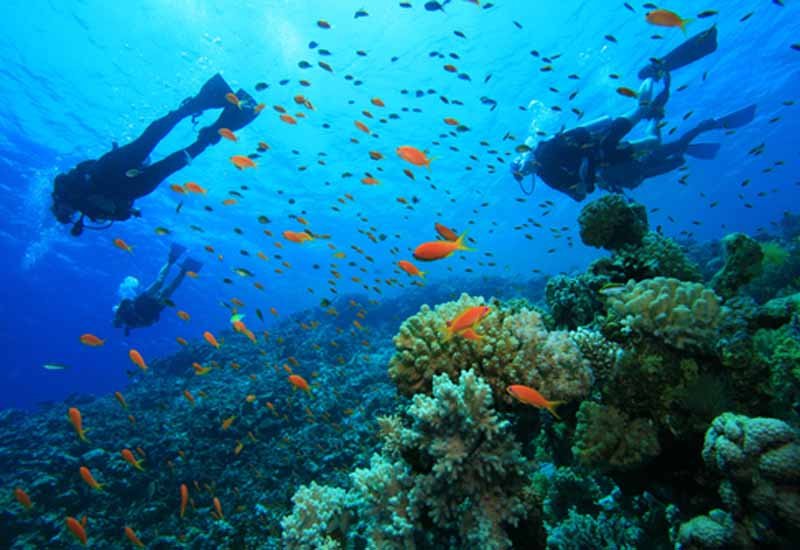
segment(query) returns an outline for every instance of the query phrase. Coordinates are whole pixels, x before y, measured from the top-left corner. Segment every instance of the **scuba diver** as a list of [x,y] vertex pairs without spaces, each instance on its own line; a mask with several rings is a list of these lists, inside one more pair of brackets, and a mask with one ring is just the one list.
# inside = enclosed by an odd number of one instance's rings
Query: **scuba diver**
[[[163,180],[186,166],[209,146],[218,143],[221,138],[218,132],[222,127],[234,131],[242,128],[255,119],[258,112],[255,101],[247,92],[241,89],[234,96],[232,90],[219,73],[205,83],[198,94],[183,101],[179,108],[152,122],[139,137],[130,143],[120,147],[112,142],[112,149],[98,159],[82,161],[67,173],[56,176],[52,196],[53,203],[51,209],[57,220],[63,224],[73,224],[70,232],[74,236],[80,236],[85,228],[106,229],[115,221],[122,221],[142,215],[133,206],[136,199],[143,197],[154,191]],[[149,156],[160,141],[183,119],[189,117],[194,119],[207,109],[223,109],[218,119],[211,125],[200,130],[195,142],[184,149],[177,151],[154,163],[149,163]],[[91,226],[84,224],[87,218],[101,226]]]
[[[531,136],[526,141],[526,150],[511,165],[512,176],[521,184],[525,176],[531,175],[534,183],[537,174],[549,186],[566,194],[580,202],[598,186],[614,192],[620,192],[622,188],[635,188],[647,178],[666,173],[683,165],[686,155],[707,159],[714,158],[720,144],[692,144],[692,140],[701,133],[712,130],[737,128],[750,122],[755,114],[755,106],[750,106],[725,117],[704,121],[677,140],[668,144],[662,144],[660,132],[665,107],[670,95],[670,72],[687,65],[715,51],[717,47],[717,29],[713,26],[691,38],[662,58],[653,60],[637,74],[644,80],[636,96],[639,101],[637,108],[626,114],[615,118],[606,116],[568,131],[563,131],[533,147],[535,139]],[[621,141],[641,120],[649,120],[646,138],[633,141]],[[657,83],[661,90],[653,97]]]
[[146,327],[154,324],[159,320],[161,311],[168,305],[170,297],[181,284],[187,273],[196,273],[202,268],[202,263],[190,258],[185,259],[181,265],[179,273],[168,286],[164,287],[169,270],[187,249],[180,245],[173,243],[170,248],[167,264],[162,267],[155,281],[142,293],[132,298],[126,296],[114,309],[115,314],[113,323],[116,328],[124,328],[126,337],[130,334],[131,329]]

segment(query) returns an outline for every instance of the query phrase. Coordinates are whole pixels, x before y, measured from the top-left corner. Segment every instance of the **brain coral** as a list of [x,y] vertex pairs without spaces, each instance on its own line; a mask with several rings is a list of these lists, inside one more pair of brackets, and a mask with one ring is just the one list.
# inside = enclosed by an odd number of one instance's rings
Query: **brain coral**
[[492,310],[476,329],[482,340],[477,342],[458,336],[446,339],[442,333],[446,323],[469,307],[487,304],[483,298],[462,294],[458,301],[441,304],[432,309],[424,305],[419,313],[406,320],[394,338],[396,352],[390,362],[389,374],[403,394],[430,393],[434,375],[445,374],[455,381],[461,371],[473,369],[491,386],[497,404],[511,404],[505,389],[510,384],[522,384],[534,387],[549,399],[568,400],[584,397],[589,391],[593,378],[588,362],[583,357],[579,348],[568,332],[547,330],[539,313],[524,307],[507,308],[496,302],[491,305]]
[[648,222],[645,207],[636,203],[630,203],[620,195],[610,194],[589,203],[582,209],[579,217],[580,231],[580,236],[583,242],[590,246],[614,250],[626,244],[639,244],[648,230]]
[[683,282],[672,278],[657,277],[635,283],[630,280],[620,293],[609,298],[609,303],[611,314],[621,319],[626,330],[649,335],[660,339],[665,343],[678,349],[696,348],[705,349],[711,346],[717,334],[718,326],[727,310],[721,306],[721,300],[713,291],[698,283]]

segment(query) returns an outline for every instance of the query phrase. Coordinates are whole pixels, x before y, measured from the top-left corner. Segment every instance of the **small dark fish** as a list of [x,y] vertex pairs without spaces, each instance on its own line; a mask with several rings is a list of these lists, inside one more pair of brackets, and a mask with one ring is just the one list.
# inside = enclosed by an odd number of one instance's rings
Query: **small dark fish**
[[663,36],[658,34],[654,34],[653,36],[652,34],[650,38],[653,40],[662,40],[663,38]]
[[257,218],[257,219],[260,224],[265,224],[270,223],[270,220],[267,216],[263,215],[262,215]]
[[358,50],[357,52],[356,50],[356,54],[363,57],[367,56],[367,54],[366,52],[362,50]]
[[689,86],[685,84],[680,86],[675,90],[678,92],[686,90],[688,87]]
[[329,29],[332,27],[331,26],[327,21],[323,20],[319,20],[317,23],[318,27],[322,28],[323,29]]
[[532,50],[531,49],[530,54],[535,57],[539,57],[540,55],[540,53],[536,50]]
[[367,11],[364,9],[360,9],[355,12],[354,17],[355,18],[367,17],[369,15]]
[[613,73],[609,75],[609,78],[616,80],[617,80],[621,77],[618,74],[614,73]]
[[314,49],[318,47],[318,43],[315,41],[310,41],[308,45],[309,50],[310,49]]
[[658,9],[658,6],[652,3],[646,3],[641,6],[645,9],[651,10]]
[[233,280],[230,280],[232,279],[226,277],[226,278],[223,279],[223,282],[227,284],[233,284]]
[[400,7],[405,8],[411,8],[412,6],[413,5],[409,2],[400,2],[399,5]]
[[570,101],[574,99],[577,96],[578,92],[579,91],[573,91],[568,97],[568,98]]
[[514,148],[517,153],[525,153],[531,151],[531,147],[525,144],[521,144]]
[[440,11],[444,12],[443,6],[438,2],[436,1],[429,1],[424,4],[424,8],[428,11]]
[[738,21],[740,22],[744,22],[750,18],[754,13],[755,12],[750,12],[746,14]]
[[319,49],[318,51],[319,55],[325,56],[329,56],[332,55],[330,51],[326,49]]
[[178,213],[181,211],[183,205],[183,201],[181,201],[177,206],[175,212]]
[[714,10],[706,10],[696,15],[700,19],[714,16],[718,14],[718,12]]
[[460,73],[459,75],[458,73],[458,78],[463,80],[470,81],[472,81],[471,80],[470,76],[466,73]]
[[796,51],[800,51],[800,43],[795,43],[790,46],[791,48],[792,49]]
[[630,11],[634,13],[635,13],[635,10],[629,3],[625,2],[624,4],[625,8],[626,8]]
[[256,314],[259,319],[259,320],[263,321],[263,314],[260,309],[257,308],[256,310]]
[[287,85],[290,81],[289,79],[283,79],[279,81],[279,83],[282,87],[283,86]]
[[580,76],[576,74],[571,74],[567,77],[570,79],[575,80],[579,80],[580,78]]
[[523,27],[520,23],[516,21],[512,21],[515,26],[520,29],[524,28]]
[[174,301],[168,298],[167,298],[162,301],[168,306],[171,307],[175,307],[175,305],[176,305]]
[[456,30],[454,31],[453,31],[456,36],[466,39],[466,38],[465,34],[462,31]]
[[298,67],[302,69],[307,69],[312,67],[312,65],[308,62],[303,60],[299,62],[298,63]]
[[264,82],[260,82],[255,85],[255,90],[258,91],[262,91],[267,89],[268,88],[268,84]]
[[329,72],[333,72],[333,68],[328,64],[322,61],[319,61],[318,63],[320,67]]
[[610,35],[605,35],[605,37],[604,38],[610,42],[615,43],[615,44],[618,43],[617,39],[612,35],[608,34]]

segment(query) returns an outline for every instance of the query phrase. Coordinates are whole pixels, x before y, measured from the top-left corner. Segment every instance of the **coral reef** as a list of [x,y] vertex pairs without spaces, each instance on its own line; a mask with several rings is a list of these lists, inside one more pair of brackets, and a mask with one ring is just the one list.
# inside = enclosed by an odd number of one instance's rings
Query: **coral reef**
[[556,324],[559,328],[574,329],[579,326],[591,323],[597,315],[602,313],[602,303],[596,289],[591,288],[584,277],[571,277],[563,275],[558,275],[551,278],[547,283],[545,293],[547,303]]
[[609,307],[611,314],[619,318],[626,331],[646,334],[659,339],[665,343],[678,349],[687,349],[691,348],[703,350],[711,348],[717,335],[717,329],[726,311],[722,306],[719,298],[713,291],[697,283],[682,282],[676,279],[658,277],[636,283],[630,281],[621,293],[609,297]]
[[433,309],[423,305],[419,313],[406,320],[394,338],[396,353],[390,362],[389,374],[402,394],[430,393],[434,375],[444,373],[454,381],[463,370],[474,369],[491,386],[496,403],[509,405],[511,401],[505,390],[508,385],[519,384],[533,386],[550,400],[571,400],[581,398],[588,394],[592,381],[592,371],[569,333],[561,331],[547,331],[540,313],[523,307],[510,309],[497,302],[493,303],[491,312],[480,324],[477,330],[482,339],[478,342],[460,337],[447,338],[442,334],[445,324],[467,308],[485,304],[485,299],[464,294],[457,301],[438,305]]
[[632,419],[614,407],[587,401],[583,401],[577,415],[577,424],[572,451],[579,463],[601,471],[617,469],[622,470],[635,468],[659,454],[660,449],[656,431],[652,421],[640,418]]
[[761,273],[762,267],[763,253],[759,243],[747,235],[740,233],[734,233],[726,236],[723,240],[725,263],[722,269],[715,274],[711,282],[711,287],[721,296],[726,299],[732,297],[739,289]]
[[609,194],[591,202],[582,208],[578,220],[580,227],[580,236],[585,245],[611,250],[615,250],[627,244],[638,245],[648,230],[647,214],[644,206],[626,201],[621,195]]
[[334,550],[341,547],[340,542],[346,523],[344,508],[345,500],[345,490],[333,487],[322,486],[313,481],[309,485],[300,487],[292,497],[293,506],[292,513],[284,518],[281,522],[283,543],[287,549],[304,549],[308,548]]

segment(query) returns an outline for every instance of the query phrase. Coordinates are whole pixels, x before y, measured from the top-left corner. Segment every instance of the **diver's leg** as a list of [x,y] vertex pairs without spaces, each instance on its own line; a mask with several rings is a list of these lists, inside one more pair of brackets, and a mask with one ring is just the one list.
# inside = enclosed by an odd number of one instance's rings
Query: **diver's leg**
[[184,279],[186,274],[187,270],[181,269],[179,273],[168,286],[161,291],[159,295],[159,300],[163,301],[164,300],[170,298],[171,296],[180,285]]
[[168,262],[161,269],[156,279],[144,292],[149,295],[154,296],[160,292],[163,285],[165,281],[171,266],[172,266],[172,263]]
[[613,119],[608,116],[603,116],[578,126],[575,128],[581,128],[586,130],[590,132],[600,132],[606,129],[611,123]]
[[678,169],[685,164],[685,159],[682,154],[674,153],[668,153],[664,150],[665,155],[661,156],[657,159],[644,163],[642,167],[642,175],[643,179],[649,178],[668,173]]

